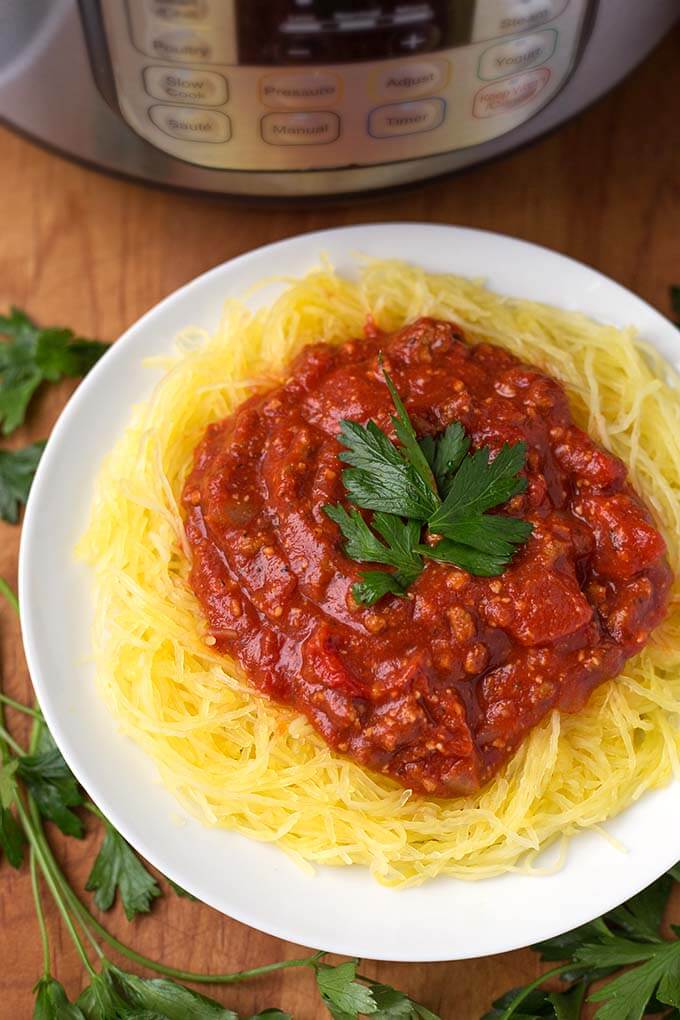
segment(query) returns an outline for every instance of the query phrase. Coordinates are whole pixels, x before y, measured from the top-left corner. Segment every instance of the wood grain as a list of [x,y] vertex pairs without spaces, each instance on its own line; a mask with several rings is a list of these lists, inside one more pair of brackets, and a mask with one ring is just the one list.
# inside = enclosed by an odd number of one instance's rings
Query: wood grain
[[[435,182],[392,197],[305,208],[249,208],[248,203],[169,192],[107,177],[63,160],[0,128],[0,309],[16,303],[44,323],[64,323],[85,334],[113,340],[142,313],[182,283],[215,264],[254,247],[300,232],[344,224],[397,220],[455,223],[503,232],[554,248],[598,268],[668,313],[668,284],[680,281],[680,154],[677,105],[680,77],[677,31],[617,90],[552,135],[519,152],[446,181]],[[131,931],[117,910],[110,917],[112,928],[144,953],[185,968],[226,971],[296,956],[301,950],[230,920],[206,907],[168,895]],[[365,964],[365,971],[410,992],[448,1020],[478,1020],[496,994],[539,973],[535,954],[527,950],[470,962],[422,965]],[[0,1017],[13,1020],[31,1015],[31,988],[40,971],[40,953],[28,876],[3,866],[0,877]],[[290,1011],[297,1020],[313,1020],[324,1015],[308,976],[291,970],[240,988],[215,990],[215,995],[245,1014],[274,1004]],[[9,693],[27,700],[30,690],[17,623],[4,605],[0,610],[3,681]],[[33,406],[29,423],[7,445],[18,445],[47,435],[71,390],[71,383],[41,391]],[[55,972],[73,995],[82,983],[81,966],[51,904],[48,911]],[[82,888],[96,847],[92,837],[83,842],[54,840],[70,876]],[[0,524],[0,574],[15,584],[19,529]],[[451,917],[451,926],[465,925],[465,917]]]

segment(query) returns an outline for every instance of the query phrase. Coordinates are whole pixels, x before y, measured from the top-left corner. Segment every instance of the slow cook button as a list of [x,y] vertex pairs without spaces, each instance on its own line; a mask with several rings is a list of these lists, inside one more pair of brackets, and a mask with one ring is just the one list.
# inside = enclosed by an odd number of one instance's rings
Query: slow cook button
[[440,126],[444,121],[446,106],[445,101],[440,98],[422,100],[388,105],[377,108],[368,115],[368,133],[375,138],[382,138],[430,131]]
[[171,29],[150,37],[147,46],[147,52],[161,58],[195,63],[210,62],[214,59],[213,47],[210,36],[194,31],[186,29]]
[[340,136],[340,118],[333,112],[318,111],[316,112],[272,113],[264,115],[261,119],[261,131],[264,141],[273,145],[314,145],[331,143]]
[[522,71],[543,63],[551,57],[555,50],[557,39],[557,32],[553,29],[548,29],[541,32],[507,41],[489,48],[482,53],[479,63],[478,75],[481,80],[491,80]]
[[294,109],[334,105],[341,96],[341,81],[335,74],[323,71],[312,71],[300,73],[289,73],[285,72],[269,74],[260,80],[260,98],[264,105],[275,108]]
[[164,106],[156,105],[149,110],[149,118],[160,130],[174,138],[186,141],[209,143],[219,143],[228,141],[231,136],[231,122],[227,116],[217,111],[194,109],[177,106]]
[[449,63],[445,60],[435,59],[409,62],[401,65],[380,69],[372,76],[370,86],[371,92],[379,98],[398,100],[409,99],[441,92],[448,82],[449,74]]
[[483,118],[510,112],[532,101],[544,89],[550,78],[550,69],[542,67],[486,86],[479,90],[474,98],[473,109],[474,117]]
[[228,84],[223,76],[214,72],[183,68],[150,66],[144,69],[144,81],[147,92],[154,98],[166,101],[177,101],[201,105],[221,105],[228,101]]

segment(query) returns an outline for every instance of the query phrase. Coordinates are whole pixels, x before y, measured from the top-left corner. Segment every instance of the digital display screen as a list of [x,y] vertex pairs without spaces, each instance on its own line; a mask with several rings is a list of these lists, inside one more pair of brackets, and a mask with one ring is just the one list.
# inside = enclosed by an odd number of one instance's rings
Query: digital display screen
[[268,65],[346,63],[410,56],[463,44],[469,41],[474,16],[475,0],[426,0],[422,2],[397,2],[393,0],[270,0],[266,4],[254,3],[250,0],[236,0],[238,60],[242,64]]

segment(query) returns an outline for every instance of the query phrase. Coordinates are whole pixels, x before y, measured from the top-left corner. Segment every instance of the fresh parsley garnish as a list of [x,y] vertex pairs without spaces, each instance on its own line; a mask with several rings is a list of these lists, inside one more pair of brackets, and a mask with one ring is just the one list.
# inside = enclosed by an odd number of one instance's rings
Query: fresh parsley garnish
[[66,377],[79,377],[85,375],[108,348],[108,344],[78,337],[69,329],[52,327],[43,329],[39,327],[22,311],[13,307],[8,316],[0,316],[0,336],[7,338],[0,345],[0,423],[4,434],[8,435],[24,422],[28,404],[42,381],[54,382]]
[[671,285],[670,290],[671,309],[675,317],[675,322],[680,328],[680,285]]
[[109,822],[101,816],[105,827],[105,836],[100,850],[86,883],[85,889],[95,892],[94,901],[101,910],[106,911],[110,909],[118,892],[120,896],[127,919],[132,920],[137,914],[149,912],[153,899],[161,895],[161,891],[154,877],[149,873],[140,859],[125,840]]
[[23,849],[26,841],[23,830],[19,824],[12,810],[12,806],[16,800],[17,786],[15,773],[18,767],[18,762],[15,758],[0,765],[0,849],[5,855],[7,860],[12,867],[19,868],[23,861]]
[[[527,481],[521,474],[526,458],[526,443],[505,444],[492,460],[487,446],[470,454],[470,440],[460,422],[451,423],[439,437],[428,436],[419,440],[395,385],[380,361],[385,381],[397,413],[391,418],[400,446],[393,442],[371,419],[365,425],[346,419],[341,420],[339,438],[345,448],[338,458],[351,466],[341,473],[350,510],[340,504],[324,506],[325,513],[342,531],[346,556],[361,563],[379,563],[395,571],[364,571],[352,590],[357,602],[371,606],[386,594],[402,595],[423,570],[425,558],[451,563],[475,575],[494,576],[502,572],[533,530],[530,522],[489,512],[526,490]],[[368,522],[356,508],[373,511],[372,519]],[[423,531],[426,526],[430,541],[424,541]]]
[[[680,939],[666,940],[659,931],[673,884],[678,878],[674,869],[625,904],[592,922],[533,947],[545,961],[566,961],[564,964],[523,988],[514,989],[496,1000],[484,1020],[581,1020],[586,1002],[598,1004],[593,1020],[640,1020],[651,1013],[670,1020],[680,1013]],[[550,976],[560,979],[567,987],[557,991],[542,988],[543,982]],[[670,926],[675,935],[680,935],[680,926]],[[604,981],[599,988],[591,988],[595,983]]]
[[80,838],[84,835],[84,827],[80,818],[72,809],[84,804],[84,798],[78,785],[55,743],[48,729],[43,726],[39,739],[36,753],[22,756],[19,760],[17,774],[24,782],[43,817],[53,822],[64,834]]
[[45,445],[43,440],[13,451],[0,450],[0,519],[13,524],[18,522],[20,506],[26,502],[37,467]]

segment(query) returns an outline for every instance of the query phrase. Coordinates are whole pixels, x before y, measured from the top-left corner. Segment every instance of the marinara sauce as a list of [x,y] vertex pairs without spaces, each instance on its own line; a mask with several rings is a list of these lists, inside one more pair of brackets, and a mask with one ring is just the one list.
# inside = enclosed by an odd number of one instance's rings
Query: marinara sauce
[[[627,481],[625,464],[596,445],[572,420],[564,390],[555,380],[496,346],[467,344],[459,327],[424,317],[390,336],[370,329],[365,339],[306,347],[292,364],[286,383],[244,402],[234,414],[207,428],[185,487],[186,531],[193,553],[191,583],[208,619],[207,641],[239,661],[252,685],[271,698],[303,712],[333,749],[420,792],[446,797],[472,792],[492,776],[551,708],[577,712],[597,685],[619,673],[626,659],[639,651],[664,615],[671,578],[663,541],[644,506]],[[344,555],[342,535],[321,508],[344,498],[337,434],[342,417],[364,423],[371,418],[394,439],[390,418],[393,408],[377,361],[380,352],[420,436],[440,434],[454,419],[463,423],[475,449],[486,444],[496,453],[504,443],[527,442],[527,491],[511,500],[502,510],[533,522],[533,534],[500,577],[475,577],[453,566],[429,561],[405,598],[389,595],[372,607],[357,605],[350,590],[364,568]]]

